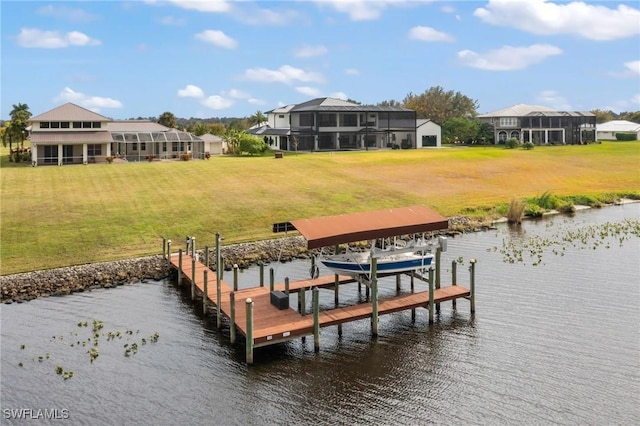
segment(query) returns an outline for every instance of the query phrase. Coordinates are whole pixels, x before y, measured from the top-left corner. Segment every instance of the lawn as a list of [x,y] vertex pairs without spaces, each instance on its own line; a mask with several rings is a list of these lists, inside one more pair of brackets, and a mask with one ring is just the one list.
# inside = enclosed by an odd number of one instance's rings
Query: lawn
[[537,147],[531,150],[491,147],[357,152],[286,154],[282,160],[269,157],[213,157],[209,160],[34,167],[6,162],[6,150],[1,151],[0,248],[1,274],[136,257],[161,252],[162,236],[182,243],[186,235],[195,236],[199,247],[214,244],[216,231],[223,235],[225,244],[273,237],[271,224],[301,218],[419,204],[425,205],[447,216],[467,214],[491,217],[498,215],[497,207],[506,205],[513,197],[526,198],[538,196],[548,191],[556,195],[640,194],[640,142],[611,142],[584,146]]

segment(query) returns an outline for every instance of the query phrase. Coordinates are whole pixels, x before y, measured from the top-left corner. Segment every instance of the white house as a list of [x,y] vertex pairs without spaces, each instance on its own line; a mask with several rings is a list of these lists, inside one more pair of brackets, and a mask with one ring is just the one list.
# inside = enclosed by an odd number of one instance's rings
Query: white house
[[428,119],[416,119],[416,139],[418,143],[418,147],[441,147],[441,126],[434,122]]
[[624,120],[613,120],[608,122],[596,125],[596,140],[616,140],[616,133],[636,133],[636,140],[640,140],[640,124]]

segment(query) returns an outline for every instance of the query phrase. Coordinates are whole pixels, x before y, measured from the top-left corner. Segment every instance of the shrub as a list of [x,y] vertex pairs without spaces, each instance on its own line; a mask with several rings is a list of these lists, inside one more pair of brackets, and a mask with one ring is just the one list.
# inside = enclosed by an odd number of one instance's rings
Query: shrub
[[525,208],[525,215],[531,217],[537,218],[542,216],[544,214],[545,210],[536,204],[532,204],[528,203]]
[[532,142],[528,141],[523,144],[523,148],[527,150],[530,150],[534,148],[534,144]]
[[540,207],[546,210],[556,209],[556,207],[560,204],[560,200],[555,196],[551,192],[547,191],[540,196],[532,199],[531,202],[535,203]]
[[513,138],[508,138],[505,142],[505,147],[511,149],[518,147],[520,145],[520,141],[516,138],[512,137]]
[[181,154],[180,159],[183,161],[189,161],[191,158],[191,154],[187,153],[183,153],[185,154]]
[[511,201],[508,208],[507,217],[508,223],[521,224],[525,209],[525,203],[521,200],[519,200],[514,197]]
[[615,136],[617,141],[632,141],[637,140],[637,134],[635,133],[628,133],[616,132]]
[[565,201],[556,207],[557,210],[562,213],[575,213],[576,211],[575,205],[571,202],[569,201]]
[[114,161],[114,157],[113,156],[109,156],[105,158],[108,163],[110,164]]

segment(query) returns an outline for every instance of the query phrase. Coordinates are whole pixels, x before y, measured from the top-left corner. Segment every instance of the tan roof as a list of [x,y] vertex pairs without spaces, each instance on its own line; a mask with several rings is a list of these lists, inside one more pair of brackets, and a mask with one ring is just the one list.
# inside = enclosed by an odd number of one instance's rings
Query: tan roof
[[109,118],[72,103],[67,103],[39,115],[30,118],[30,122],[49,121],[98,121],[102,122],[107,121],[111,121]]
[[398,208],[314,218],[310,219],[302,219],[291,221],[291,225],[302,234],[307,241],[309,249],[330,246],[338,244],[426,232],[444,229],[448,229],[448,220],[438,213],[423,206],[412,206],[414,207]]
[[206,142],[223,142],[223,138],[217,135],[209,134],[211,133],[207,133],[200,136],[198,137],[202,140]]
[[108,131],[119,132],[143,132],[147,131],[154,132],[162,132],[170,130],[170,128],[158,123],[148,120],[115,120],[108,123]]
[[110,133],[105,131],[99,132],[59,132],[35,132],[31,133],[30,140],[32,143],[43,144],[72,143],[104,143],[113,141]]

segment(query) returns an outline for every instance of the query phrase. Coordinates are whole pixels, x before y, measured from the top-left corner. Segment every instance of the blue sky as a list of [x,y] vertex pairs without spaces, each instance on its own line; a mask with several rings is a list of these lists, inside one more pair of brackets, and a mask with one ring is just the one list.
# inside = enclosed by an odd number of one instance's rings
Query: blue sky
[[156,116],[167,110],[179,117],[241,117],[318,97],[332,96],[372,104],[391,99],[401,101],[409,93],[417,94],[438,85],[478,100],[480,114],[519,103],[544,105],[563,110],[611,109],[616,112],[640,110],[640,13],[638,1],[549,1],[545,0],[425,1],[381,0],[263,1],[48,1],[1,1],[1,117],[7,120],[12,104],[27,103],[34,116],[69,101],[116,119]]

